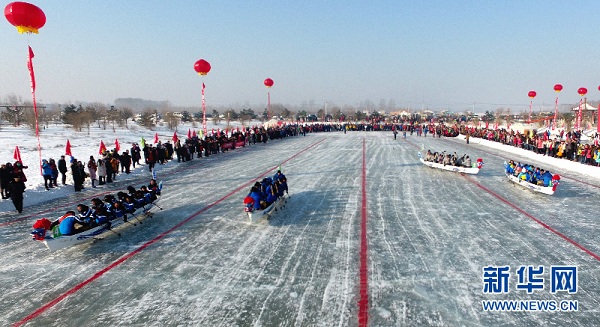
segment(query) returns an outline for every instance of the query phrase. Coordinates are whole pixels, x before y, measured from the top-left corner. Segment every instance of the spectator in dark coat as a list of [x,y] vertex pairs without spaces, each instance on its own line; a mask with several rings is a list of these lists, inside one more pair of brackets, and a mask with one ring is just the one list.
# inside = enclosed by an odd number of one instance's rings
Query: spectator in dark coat
[[82,187],[82,179],[81,172],[79,168],[78,164],[75,158],[71,158],[71,174],[72,174],[75,191],[77,192],[81,191]]
[[129,152],[127,149],[125,152],[124,151],[120,157],[121,171],[121,172],[125,171],[126,175],[130,173],[130,168],[132,160],[132,158],[129,154]]
[[13,181],[9,183],[8,188],[10,193],[10,197],[17,211],[21,213],[23,209],[23,194],[25,191],[25,185],[20,176],[15,175]]
[[65,185],[66,185],[66,180],[67,166],[64,154],[58,161],[58,170],[62,176],[62,184]]
[[2,164],[0,167],[0,189],[2,197],[2,199],[8,199],[9,197],[9,193],[8,186],[9,184],[12,180],[12,168],[8,168],[8,166],[12,164],[8,163],[6,164]]

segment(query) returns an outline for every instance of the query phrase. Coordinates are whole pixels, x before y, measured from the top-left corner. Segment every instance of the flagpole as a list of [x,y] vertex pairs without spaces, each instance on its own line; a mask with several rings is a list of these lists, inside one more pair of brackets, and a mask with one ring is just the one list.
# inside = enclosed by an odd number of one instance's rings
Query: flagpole
[[580,103],[579,105],[577,117],[576,124],[576,130],[577,132],[580,128],[581,121],[582,107],[583,99],[580,99]]
[[33,64],[32,58],[34,58],[34,54],[32,48],[28,45],[28,57],[27,66],[30,73],[31,92],[32,94],[33,105],[35,120],[35,129],[37,141],[39,159],[38,164],[40,172],[40,175],[43,175],[41,163],[42,162],[41,147],[39,132],[39,127],[37,105],[35,91],[36,86],[35,79]]
[[203,129],[205,136],[207,132],[206,117],[206,113],[205,94],[205,85],[203,81],[202,86],[202,102],[203,120]]
[[555,112],[553,120],[552,129],[553,130],[557,129],[556,128],[556,124],[558,113],[558,97],[556,97],[555,104]]

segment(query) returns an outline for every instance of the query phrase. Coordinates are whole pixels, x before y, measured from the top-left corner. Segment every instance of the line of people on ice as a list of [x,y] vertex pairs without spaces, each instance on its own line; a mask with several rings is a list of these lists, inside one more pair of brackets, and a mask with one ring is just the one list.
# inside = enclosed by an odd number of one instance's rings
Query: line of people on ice
[[530,164],[515,162],[514,160],[510,160],[506,165],[505,170],[507,174],[512,175],[516,177],[520,180],[526,181],[536,185],[547,187],[552,186],[553,180],[553,174],[549,171],[534,166]]
[[251,188],[249,193],[244,200],[245,210],[246,212],[250,212],[257,210],[265,209],[276,201],[286,193],[288,193],[287,178],[279,169],[276,174],[272,177],[263,178],[263,180],[259,182],[257,181]]
[[453,154],[445,153],[445,151],[439,153],[437,152],[432,152],[428,150],[424,158],[425,161],[433,162],[441,164],[445,166],[453,166],[466,167],[470,168],[473,167],[470,157],[466,154],[460,157],[459,158],[455,151]]
[[46,230],[51,230],[54,237],[65,235],[73,235],[107,223],[114,219],[121,218],[127,221],[127,215],[134,214],[136,210],[153,203],[161,193],[161,188],[153,178],[148,185],[144,185],[137,189],[132,186],[127,186],[127,192],[120,191],[115,195],[109,194],[104,196],[102,201],[100,198],[93,198],[90,205],[78,204],[75,210],[70,210],[56,220],[52,222],[46,218],[38,220],[34,223],[32,235],[34,240],[43,240],[45,237]]

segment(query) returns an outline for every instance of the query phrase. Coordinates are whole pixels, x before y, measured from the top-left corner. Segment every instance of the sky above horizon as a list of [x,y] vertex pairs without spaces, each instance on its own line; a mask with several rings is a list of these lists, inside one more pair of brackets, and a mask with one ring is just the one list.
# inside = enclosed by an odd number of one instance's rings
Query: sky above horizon
[[[31,97],[26,61],[28,44],[33,48],[38,101],[48,103],[100,102],[111,105],[118,98],[139,98],[158,101],[168,100],[175,106],[201,106],[201,84],[206,83],[206,106],[244,106],[259,109],[267,104],[267,90],[263,83],[265,78],[272,78],[275,85],[269,90],[272,102],[295,108],[316,109],[324,106],[363,109],[367,102],[375,106],[392,103],[398,108],[464,111],[473,109],[477,112],[503,107],[517,112],[528,111],[531,99],[534,109],[552,110],[557,95],[561,104],[579,103],[578,87],[587,87],[589,101],[600,100],[600,68],[594,64],[600,53],[594,41],[597,34],[596,18],[600,5],[598,1],[436,1],[424,2],[402,1],[313,1],[297,2],[251,1],[88,1],[34,1],[46,14],[47,22],[37,35],[19,34],[5,18],[0,28],[3,52],[0,58],[0,100],[13,93],[28,101]],[[213,67],[206,77],[199,77],[192,67],[198,59],[206,59]],[[564,90],[557,94],[552,88],[559,82]],[[526,96],[531,89],[538,93],[533,100]]]

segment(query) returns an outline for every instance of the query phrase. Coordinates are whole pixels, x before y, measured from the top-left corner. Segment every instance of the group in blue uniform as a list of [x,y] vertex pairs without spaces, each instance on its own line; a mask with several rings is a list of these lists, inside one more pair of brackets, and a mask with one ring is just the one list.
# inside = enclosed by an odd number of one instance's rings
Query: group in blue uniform
[[[148,186],[141,186],[138,190],[131,186],[127,188],[127,192],[119,192],[115,195],[108,194],[104,196],[103,201],[99,198],[92,199],[90,206],[83,204],[78,204],[75,210],[69,210],[62,216],[53,222],[49,227],[50,230],[57,229],[59,233],[55,231],[54,235],[73,235],[98,226],[104,224],[110,224],[110,221],[117,218],[121,218],[127,221],[127,214],[134,214],[136,210],[154,202],[161,193],[161,187],[157,184],[155,180],[151,180]],[[45,231],[38,230],[34,225],[33,239],[39,239]]]
[[273,177],[268,177],[259,182],[258,181],[251,187],[250,191],[244,200],[245,207],[245,211],[250,212],[257,210],[265,209],[276,201],[286,193],[288,192],[287,179],[285,175],[279,169]]
[[516,163],[511,159],[505,166],[505,170],[507,174],[515,176],[520,180],[524,180],[531,183],[541,186],[547,187],[552,185],[553,175],[548,171],[534,166],[530,164],[523,163],[517,162]]

